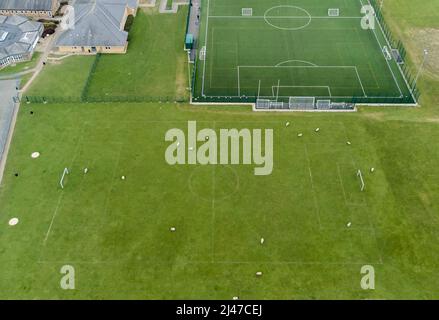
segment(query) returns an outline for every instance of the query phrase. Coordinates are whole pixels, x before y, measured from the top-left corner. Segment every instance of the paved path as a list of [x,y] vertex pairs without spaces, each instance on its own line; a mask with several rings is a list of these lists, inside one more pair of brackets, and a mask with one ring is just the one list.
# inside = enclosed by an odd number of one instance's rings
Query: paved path
[[193,35],[194,37],[194,48],[195,49],[191,50],[190,57],[191,61],[195,61],[196,50],[198,46],[199,32],[199,27],[201,11],[201,0],[192,0],[192,7],[190,8],[191,12],[190,13],[188,29],[188,33]]
[[16,73],[14,73],[3,75],[0,76],[0,80],[2,80],[15,79],[20,78],[25,75],[31,73],[35,71],[35,68],[31,68],[33,69],[27,69],[27,70]]
[[44,66],[45,61],[46,62],[49,55],[54,46],[56,41],[59,36],[61,27],[58,27],[53,35],[51,35],[49,40],[46,44],[42,54],[41,55],[34,70],[35,71],[31,78],[30,78],[26,84],[20,91],[21,94],[26,91],[37,77],[42,70]]
[[10,143],[12,138],[12,134],[15,126],[15,122],[18,110],[18,92],[19,80],[2,80],[0,83],[0,152],[0,182],[1,182],[5,166],[7,153],[8,153]]
[[190,0],[173,0],[172,4],[172,5],[171,9],[167,9],[167,5],[168,1],[172,1],[172,0],[161,0],[159,7],[159,12],[162,13],[177,13],[178,11],[178,7],[182,5],[188,5]]
[[14,97],[21,98],[21,96],[27,89],[39,74],[43,68],[48,56],[52,49],[59,35],[57,31],[45,45],[44,50],[38,61],[36,66],[33,70],[34,74],[27,83],[21,90],[17,91],[19,87],[19,79],[7,80],[1,80],[0,83],[0,156],[0,184],[2,179],[6,163],[7,157],[15,126],[18,112],[20,105],[17,98],[17,102],[13,99]]

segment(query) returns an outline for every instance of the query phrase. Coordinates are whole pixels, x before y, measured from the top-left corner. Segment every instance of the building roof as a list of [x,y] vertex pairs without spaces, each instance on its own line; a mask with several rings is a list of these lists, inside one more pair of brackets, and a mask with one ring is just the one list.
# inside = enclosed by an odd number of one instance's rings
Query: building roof
[[57,46],[123,46],[127,43],[128,33],[121,29],[121,24],[127,7],[132,9],[136,9],[138,4],[137,0],[77,0],[74,5],[75,13],[75,25],[74,29],[70,29],[63,32],[59,37],[56,43]]
[[46,11],[51,11],[52,7],[52,4],[53,0],[0,0],[0,9],[5,10],[25,10]]
[[43,30],[43,24],[35,21],[29,20],[28,18],[21,16],[0,16],[0,59],[3,59],[9,56],[31,53]]

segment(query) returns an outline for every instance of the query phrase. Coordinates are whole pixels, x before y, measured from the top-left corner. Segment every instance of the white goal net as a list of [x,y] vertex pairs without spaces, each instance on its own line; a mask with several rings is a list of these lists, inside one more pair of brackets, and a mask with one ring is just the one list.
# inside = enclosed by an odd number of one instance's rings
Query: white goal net
[[266,99],[257,99],[256,102],[255,108],[259,110],[263,109],[268,110],[279,110],[288,109],[288,105],[285,103],[281,101],[278,101]]
[[242,8],[242,16],[251,16],[253,15],[252,8]]
[[256,102],[256,108],[259,109],[269,109],[270,107],[270,100],[268,99],[257,99]]
[[337,8],[332,8],[328,9],[328,16],[333,17],[338,17],[340,14],[340,10]]
[[315,105],[315,97],[290,97],[289,100],[289,108],[292,109],[314,109]]
[[331,100],[317,100],[316,104],[316,108],[319,109],[323,110],[327,110],[331,108]]

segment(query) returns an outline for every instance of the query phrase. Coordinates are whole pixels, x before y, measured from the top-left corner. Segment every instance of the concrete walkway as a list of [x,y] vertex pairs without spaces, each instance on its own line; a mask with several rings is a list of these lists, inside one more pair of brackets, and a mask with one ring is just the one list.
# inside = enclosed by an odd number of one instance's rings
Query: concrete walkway
[[200,17],[201,13],[201,0],[192,0],[192,6],[190,9],[190,13],[188,29],[188,33],[193,35],[194,39],[194,43],[193,48],[190,53],[190,59],[193,63],[195,60],[196,53],[198,46]]
[[6,161],[6,159],[15,125],[15,122],[18,110],[19,103],[18,102],[18,94],[19,80],[2,80],[0,83],[0,152],[0,183],[2,179]]
[[[36,67],[32,69],[35,73],[33,75],[24,87],[19,90],[18,91],[20,79],[4,80],[0,80],[0,158],[0,184],[2,179],[6,163],[8,153],[13,134],[20,105],[19,100],[23,94],[36,78],[44,67],[44,63],[47,59],[59,35],[57,31],[54,33],[46,44],[44,50],[37,63]],[[13,75],[15,78],[22,73]]]
[[[161,2],[159,8],[159,12],[162,13],[174,13],[174,14],[178,12],[178,7],[182,5],[187,5],[189,4],[189,0],[161,0]],[[167,5],[168,1],[173,1],[171,9],[167,9]]]
[[21,94],[27,90],[33,82],[38,76],[42,70],[47,59],[50,53],[53,48],[58,37],[61,32],[59,27],[58,27],[53,35],[49,36],[51,37],[47,43],[34,70],[35,71],[31,78],[30,78],[26,84],[20,91]]
[[3,75],[0,76],[0,80],[2,80],[15,79],[20,78],[25,75],[31,73],[35,71],[35,68],[30,68],[32,69],[27,69],[27,70],[16,73],[14,73]]

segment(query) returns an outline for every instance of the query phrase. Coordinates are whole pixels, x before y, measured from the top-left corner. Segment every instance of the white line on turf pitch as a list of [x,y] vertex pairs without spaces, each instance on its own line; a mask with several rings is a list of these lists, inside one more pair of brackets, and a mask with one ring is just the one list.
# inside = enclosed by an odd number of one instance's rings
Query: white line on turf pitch
[[[329,68],[352,69],[355,71],[357,79],[359,80],[359,83],[363,92],[364,96],[367,97],[363,83],[359,74],[356,66],[322,66],[316,65],[294,66],[284,66],[280,65],[272,66],[264,66],[248,65],[250,66],[243,65],[239,65],[238,67],[237,65],[238,73],[238,91],[240,94],[240,77],[239,79],[240,72],[240,68],[275,68],[273,69],[280,68]],[[332,96],[332,94],[329,88],[329,96],[320,96],[317,98],[352,98],[352,96]],[[327,86],[309,86],[312,87],[329,87]],[[283,85],[282,87],[295,87],[293,86],[287,86]],[[281,97],[290,97],[288,96],[278,96]],[[240,95],[236,96],[240,98]]]
[[[272,19],[307,19],[310,17],[306,16],[254,16],[209,16],[209,18],[220,19],[265,19],[263,18]],[[337,17],[323,16],[311,16],[312,19],[361,19],[364,17],[356,16],[341,16]]]
[[319,224],[319,228],[322,229],[322,227],[320,215],[320,208],[318,204],[315,188],[314,183],[311,167],[311,164],[309,156],[308,149],[306,143],[304,145],[305,153],[307,160],[308,167],[311,185],[314,203],[317,216],[318,224]]
[[203,69],[202,90],[202,96],[204,96],[205,80],[206,62],[207,58],[208,46],[207,48],[208,42],[208,28],[209,16],[209,12],[210,0],[207,0],[207,13],[206,22],[205,41],[205,45],[206,51],[204,57]]
[[[406,85],[409,90],[414,102],[417,103],[416,99],[414,95],[404,73],[399,64],[396,64],[400,73],[403,78]],[[389,47],[391,47],[391,46],[387,37],[385,34],[380,22],[377,19],[377,22],[386,41]],[[370,1],[368,0],[368,1],[370,5]]]
[[358,70],[356,66],[355,67],[355,71],[357,75],[359,82],[361,86],[361,88],[365,97],[367,97],[367,95],[364,88],[362,81],[358,72]]
[[[293,86],[281,85],[283,86],[279,86],[279,88],[324,88],[328,90],[328,92],[329,96],[327,97],[332,97],[331,91],[329,86]],[[272,88],[272,93],[274,97],[274,89],[276,88],[277,90],[278,86],[273,85]],[[281,97],[289,97],[287,96],[278,96]]]
[[[57,205],[54,212],[52,216],[52,218],[44,239],[43,244],[45,246],[49,236],[52,229],[53,224],[57,215],[62,199],[64,195],[64,192],[61,192],[60,196],[59,196]],[[79,152],[78,152],[82,141],[84,129],[87,123],[85,121],[80,130],[80,135],[78,139],[77,145],[75,147],[75,153],[71,161],[70,166],[71,168],[73,164]]]
[[291,62],[298,62],[303,63],[316,67],[318,67],[318,65],[308,61],[302,60],[292,59],[294,60],[288,60],[281,62],[276,65],[275,66],[275,67],[279,67],[283,65],[284,64]]
[[[401,98],[403,95],[402,91],[399,85],[395,75],[392,69],[388,60],[382,55],[387,64],[390,71],[392,75],[394,81],[399,91],[400,95]],[[379,40],[375,30],[375,28],[373,28],[372,31],[377,41],[379,47],[381,52],[383,47]],[[383,36],[389,47],[391,47],[389,42],[383,31],[379,22],[377,18],[375,18],[375,20],[378,24],[379,25],[382,32]],[[361,6],[364,6],[362,0],[359,0]],[[371,3],[368,0],[369,4]]]
[[237,69],[238,83],[238,89],[237,87],[238,91],[238,96],[241,96],[240,89],[240,70],[238,65]]

